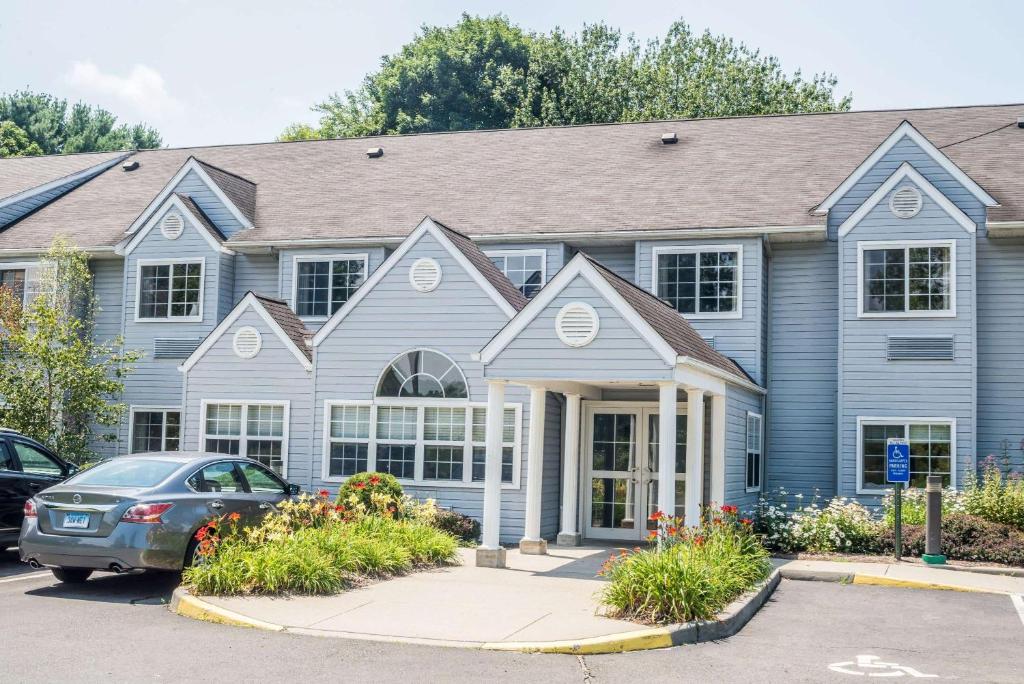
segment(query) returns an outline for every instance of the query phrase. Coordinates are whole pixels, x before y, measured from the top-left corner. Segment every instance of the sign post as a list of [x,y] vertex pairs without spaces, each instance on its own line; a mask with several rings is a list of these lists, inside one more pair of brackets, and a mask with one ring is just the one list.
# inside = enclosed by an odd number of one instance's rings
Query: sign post
[[909,444],[907,440],[902,438],[888,438],[886,448],[886,481],[895,484],[895,498],[894,502],[895,524],[895,560],[900,561],[902,554],[902,491],[905,484],[909,483]]

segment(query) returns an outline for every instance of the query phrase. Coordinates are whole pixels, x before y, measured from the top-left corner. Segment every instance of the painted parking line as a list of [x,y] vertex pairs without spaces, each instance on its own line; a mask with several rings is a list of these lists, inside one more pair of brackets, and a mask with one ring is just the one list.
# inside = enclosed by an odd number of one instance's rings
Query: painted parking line
[[1010,598],[1020,618],[1022,623],[1024,623],[1024,595],[1018,594],[1011,594]]
[[0,579],[0,584],[40,578],[51,575],[51,573],[47,571],[40,571],[42,572],[29,573],[11,577],[8,577]]

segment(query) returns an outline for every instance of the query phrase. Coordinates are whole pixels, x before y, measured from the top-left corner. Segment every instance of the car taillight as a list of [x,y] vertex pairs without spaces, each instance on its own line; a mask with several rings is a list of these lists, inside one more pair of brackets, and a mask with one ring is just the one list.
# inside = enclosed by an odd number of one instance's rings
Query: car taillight
[[173,504],[169,503],[150,503],[146,504],[137,504],[132,506],[126,510],[121,519],[122,522],[143,523],[162,523],[161,515],[172,508]]
[[29,498],[26,501],[24,505],[23,510],[24,517],[29,518],[33,518],[37,517],[37,512],[36,505],[33,499]]

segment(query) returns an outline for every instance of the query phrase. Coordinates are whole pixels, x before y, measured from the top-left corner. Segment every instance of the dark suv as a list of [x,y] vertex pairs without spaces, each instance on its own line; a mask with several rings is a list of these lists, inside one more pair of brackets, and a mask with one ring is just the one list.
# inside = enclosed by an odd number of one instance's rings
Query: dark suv
[[59,483],[75,472],[77,467],[63,460],[39,443],[14,431],[0,428],[0,551],[17,544],[23,518],[23,510],[26,500],[46,488]]

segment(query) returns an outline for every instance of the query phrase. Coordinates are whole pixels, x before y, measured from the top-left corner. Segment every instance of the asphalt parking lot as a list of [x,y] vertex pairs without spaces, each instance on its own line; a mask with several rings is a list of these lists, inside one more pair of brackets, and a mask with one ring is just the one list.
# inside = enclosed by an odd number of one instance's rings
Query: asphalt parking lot
[[58,586],[49,574],[21,566],[13,552],[0,553],[0,600],[7,628],[0,643],[3,682],[180,681],[202,679],[229,682],[296,681],[377,681],[401,678],[411,681],[605,682],[639,680],[646,682],[850,682],[873,678],[958,680],[972,682],[1024,682],[1024,622],[1008,596],[784,581],[772,599],[741,633],[725,641],[656,651],[586,657],[513,654],[297,636],[195,622],[167,612],[166,603],[178,579],[173,575],[99,575],[80,587]]

